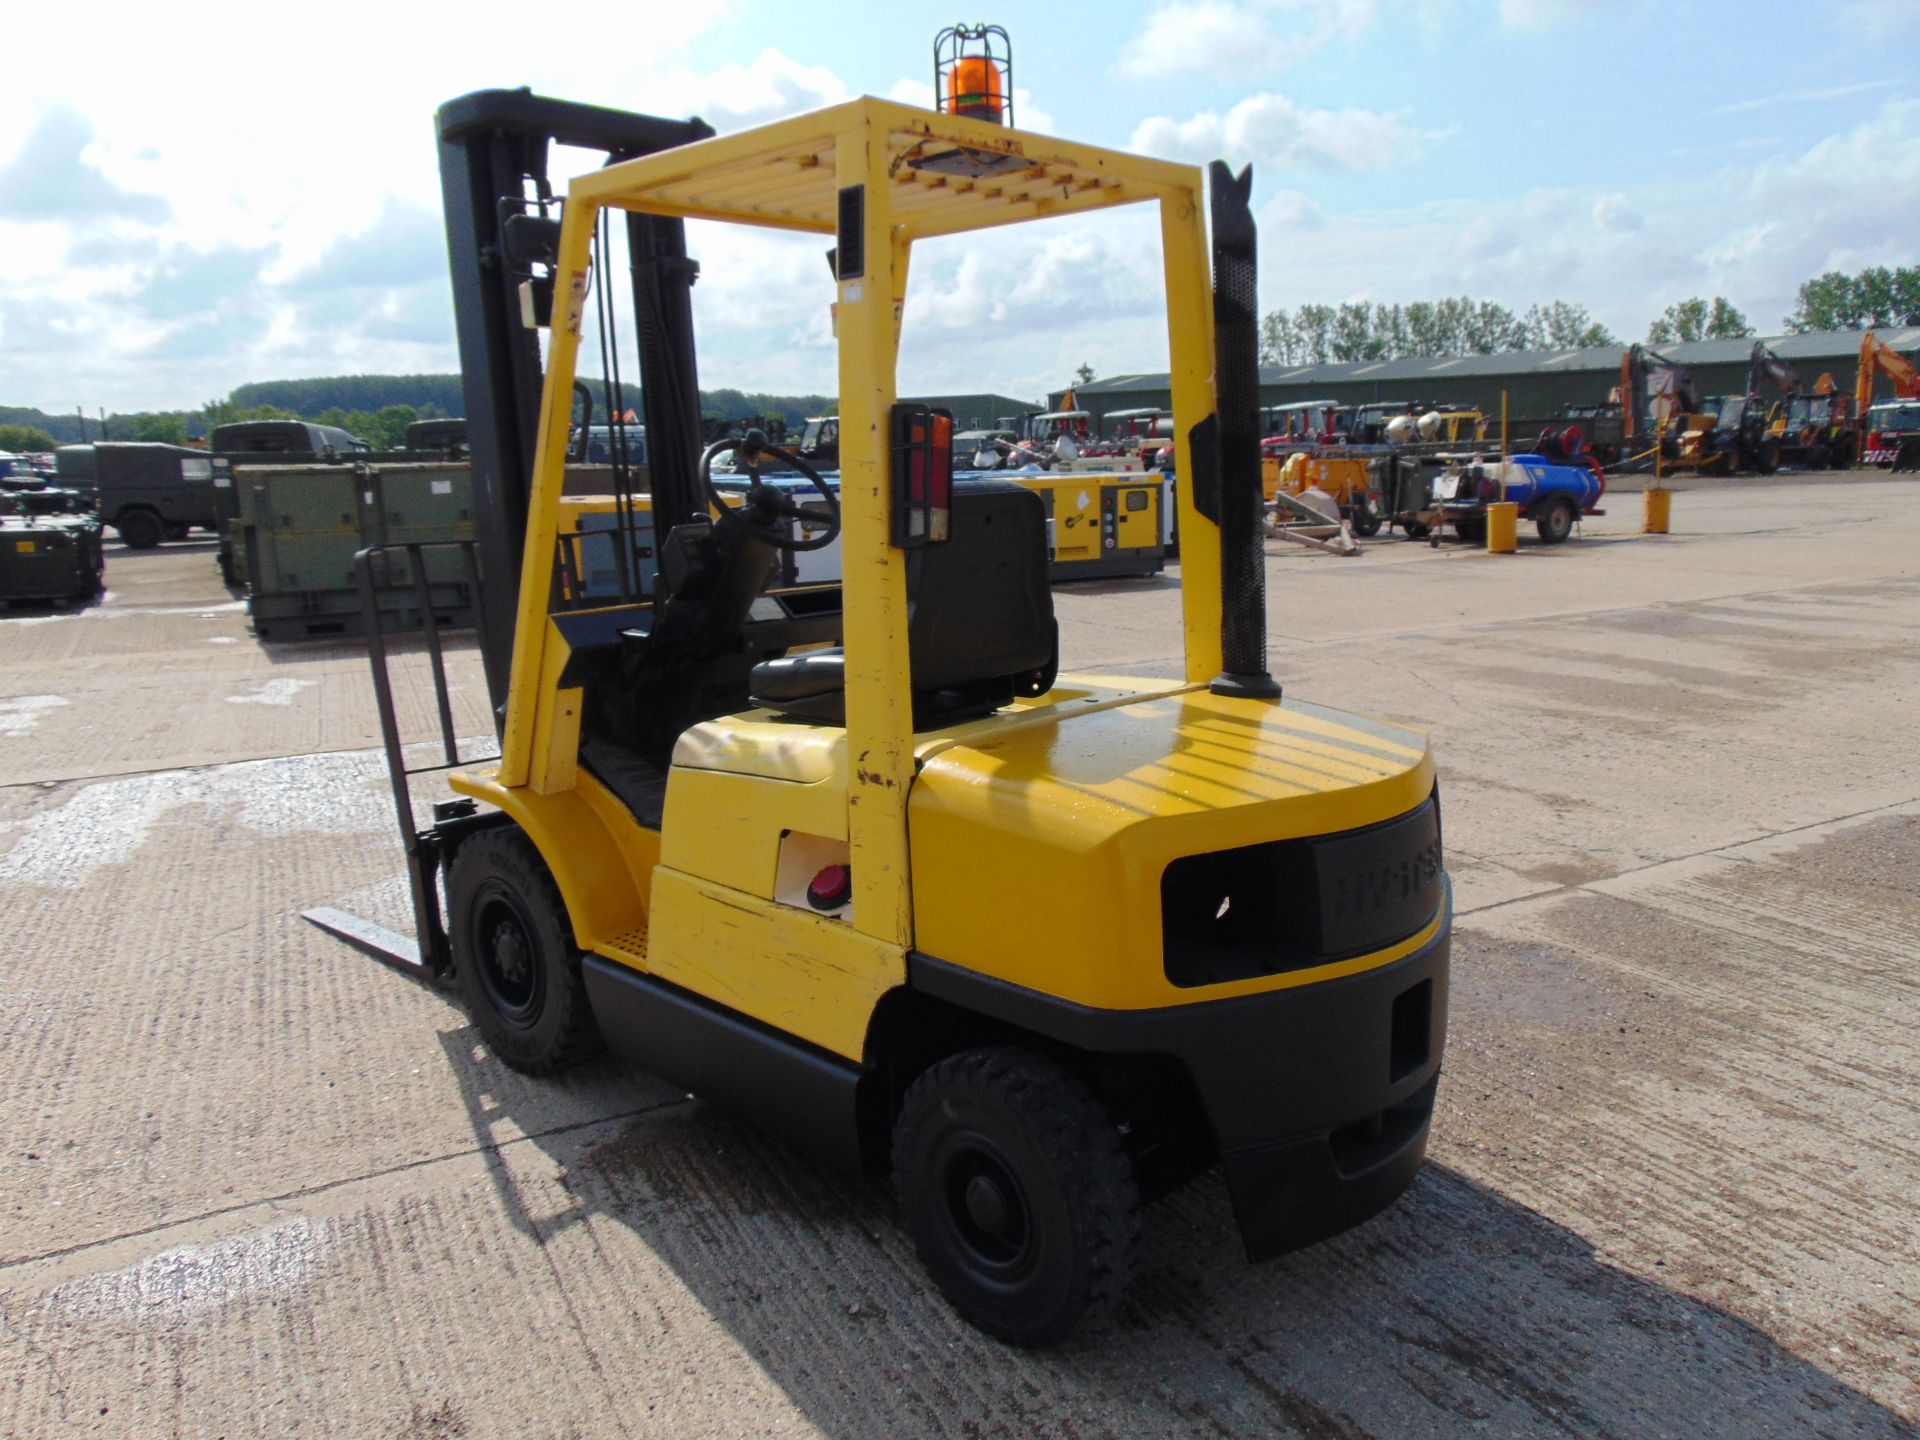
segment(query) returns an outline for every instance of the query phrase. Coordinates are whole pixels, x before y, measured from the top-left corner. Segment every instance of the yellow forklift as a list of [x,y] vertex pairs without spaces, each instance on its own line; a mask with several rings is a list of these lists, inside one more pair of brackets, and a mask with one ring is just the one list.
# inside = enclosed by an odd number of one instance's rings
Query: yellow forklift
[[[380,636],[373,664],[419,931],[412,946],[333,911],[320,922],[457,990],[494,1055],[525,1073],[551,1073],[605,1046],[825,1158],[892,1184],[917,1253],[961,1316],[1008,1343],[1048,1345],[1117,1299],[1129,1276],[1143,1201],[1221,1164],[1248,1257],[1268,1257],[1353,1227],[1401,1195],[1423,1161],[1444,1046],[1451,911],[1433,759],[1422,732],[1286,695],[1266,671],[1251,175],[1172,164],[1018,131],[1001,115],[944,113],[868,98],[736,133],[553,102],[521,91],[464,96],[438,117],[480,527],[481,642],[503,723],[497,760],[456,764],[430,824],[416,822]],[[1125,205],[1156,211],[1163,248],[1184,560],[1184,676],[1176,681],[1060,673],[1040,498],[1005,481],[952,479],[950,416],[895,399],[900,320],[914,242]],[[756,481],[762,468],[810,469],[756,433],[694,449],[698,419],[684,218],[812,233],[832,245],[842,480],[810,502]],[[649,589],[583,599],[560,583],[567,442],[583,342],[618,367],[616,285],[633,284],[659,562]],[[780,586],[779,552],[838,535],[847,558],[838,584]],[[608,160],[553,195],[544,176],[550,142],[602,147]],[[730,452],[753,481],[742,503],[724,503],[710,472]],[[457,756],[435,635],[429,634],[447,753]]]

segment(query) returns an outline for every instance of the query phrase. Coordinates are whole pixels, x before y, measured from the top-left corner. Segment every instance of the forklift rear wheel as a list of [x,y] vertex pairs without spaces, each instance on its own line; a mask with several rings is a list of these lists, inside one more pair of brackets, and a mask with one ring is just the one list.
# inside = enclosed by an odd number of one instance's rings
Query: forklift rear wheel
[[1571,533],[1575,517],[1574,505],[1568,499],[1560,498],[1551,503],[1535,522],[1541,542],[1549,544],[1557,544],[1565,541]]
[[448,875],[449,936],[457,986],[466,1008],[494,1054],[511,1067],[527,1074],[549,1074],[593,1053],[601,1044],[581,975],[581,955],[571,941],[571,928],[558,887],[532,843],[517,829],[502,828],[470,837],[457,850]]
[[164,534],[162,524],[158,516],[147,510],[132,510],[123,513],[114,520],[114,526],[124,544],[130,549],[141,549],[154,548],[160,544]]
[[1138,1187],[1117,1128],[1093,1094],[1067,1070],[1045,1057],[1016,1048],[996,1047],[963,1052],[932,1066],[909,1087],[893,1135],[893,1163],[905,1224],[930,1275],[961,1315],[981,1330],[1017,1346],[1051,1345],[1115,1302],[1130,1279],[1140,1223]]

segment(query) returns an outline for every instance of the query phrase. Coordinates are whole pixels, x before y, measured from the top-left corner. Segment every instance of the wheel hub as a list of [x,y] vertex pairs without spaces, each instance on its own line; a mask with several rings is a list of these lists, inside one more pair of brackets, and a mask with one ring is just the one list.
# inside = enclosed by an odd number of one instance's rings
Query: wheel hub
[[510,921],[503,921],[495,929],[490,939],[490,944],[493,964],[503,980],[512,985],[525,984],[530,972],[529,957],[527,944],[517,925]]
[[999,1240],[1010,1243],[1014,1240],[1017,1227],[1010,1198],[1002,1186],[989,1176],[976,1174],[966,1185],[963,1198],[969,1218],[979,1229]]
[[944,1186],[950,1227],[969,1255],[969,1264],[986,1273],[1004,1275],[1021,1269],[1030,1259],[1032,1221],[1027,1200],[1019,1182],[996,1153],[967,1146],[951,1157]]

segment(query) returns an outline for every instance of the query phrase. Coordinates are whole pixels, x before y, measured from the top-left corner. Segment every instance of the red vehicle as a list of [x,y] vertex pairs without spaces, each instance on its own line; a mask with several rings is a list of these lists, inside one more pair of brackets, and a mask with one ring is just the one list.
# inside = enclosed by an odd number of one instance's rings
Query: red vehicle
[[1920,399],[1886,401],[1873,406],[1867,412],[1863,428],[1867,437],[1862,458],[1867,465],[1889,467],[1895,464],[1903,439],[1920,435]]
[[1264,407],[1261,413],[1263,444],[1271,448],[1276,444],[1293,447],[1344,443],[1346,439],[1339,402],[1332,400],[1312,400]]
[[1911,415],[1917,406],[1874,404],[1876,380],[1884,375],[1893,385],[1895,402],[1920,401],[1920,366],[1867,330],[1862,338],[1856,388],[1855,411],[1859,416],[1864,442],[1861,448],[1864,464],[1893,466],[1903,434],[1910,433]]

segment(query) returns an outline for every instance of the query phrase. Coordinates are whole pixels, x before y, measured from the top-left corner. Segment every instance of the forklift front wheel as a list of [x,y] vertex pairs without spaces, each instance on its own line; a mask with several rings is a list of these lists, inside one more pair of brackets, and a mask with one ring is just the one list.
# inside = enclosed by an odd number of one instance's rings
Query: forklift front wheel
[[1093,1094],[1067,1070],[1047,1058],[1017,1048],[999,1047],[962,1052],[931,1067],[909,1087],[893,1135],[893,1163],[904,1221],[924,1265],[947,1298],[970,1324],[1013,1345],[1040,1347],[1063,1340],[1082,1320],[1112,1306],[1129,1282],[1140,1224],[1138,1187],[1117,1128]]
[[601,1044],[581,975],[581,955],[571,942],[571,929],[559,889],[532,843],[519,830],[503,828],[474,835],[458,847],[448,877],[449,935],[457,987],[467,1010],[493,1053],[512,1068],[528,1074],[549,1074],[593,1053]]

